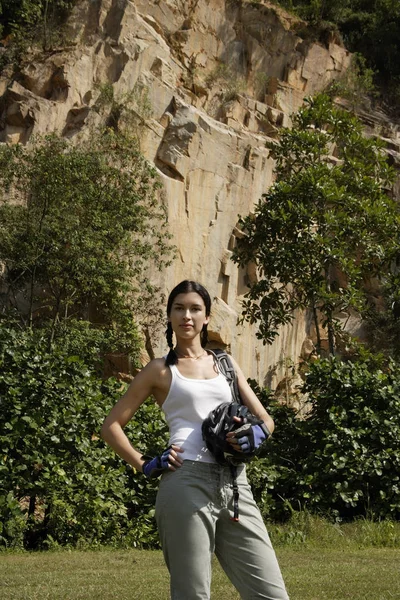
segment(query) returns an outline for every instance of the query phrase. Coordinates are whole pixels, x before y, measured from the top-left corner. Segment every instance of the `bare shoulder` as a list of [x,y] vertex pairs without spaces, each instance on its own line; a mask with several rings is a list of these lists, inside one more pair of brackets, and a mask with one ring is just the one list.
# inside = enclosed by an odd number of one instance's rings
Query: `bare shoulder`
[[133,382],[136,380],[141,381],[146,381],[148,385],[156,387],[159,381],[168,377],[169,373],[169,368],[165,364],[165,358],[158,358],[150,361],[146,366],[141,369],[134,379]]
[[133,391],[139,390],[143,393],[145,389],[148,395],[153,395],[159,405],[161,405],[168,393],[171,384],[172,376],[169,367],[165,365],[165,358],[157,358],[149,362],[136,376],[131,385],[133,386]]
[[172,378],[171,370],[165,363],[165,358],[155,358],[144,367],[137,377],[141,375],[146,382],[148,391],[150,390],[158,405],[161,406],[168,394]]
[[231,361],[238,376],[242,376],[244,377],[243,373],[240,367],[237,362],[232,356],[228,354],[228,356]]
[[146,372],[146,374],[162,374],[162,373],[167,371],[169,369],[168,368],[165,364],[165,359],[163,358],[157,358],[152,360],[148,363],[146,365],[140,372]]

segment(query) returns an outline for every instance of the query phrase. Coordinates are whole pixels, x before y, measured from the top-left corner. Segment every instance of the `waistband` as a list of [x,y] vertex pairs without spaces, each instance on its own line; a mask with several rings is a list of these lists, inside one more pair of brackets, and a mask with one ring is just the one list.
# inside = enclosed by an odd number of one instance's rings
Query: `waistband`
[[[209,474],[211,475],[224,473],[231,474],[231,466],[224,466],[217,463],[213,463],[198,461],[184,460],[181,469],[183,468],[186,470],[196,472],[203,475]],[[238,476],[246,471],[246,465],[242,463],[236,466]]]

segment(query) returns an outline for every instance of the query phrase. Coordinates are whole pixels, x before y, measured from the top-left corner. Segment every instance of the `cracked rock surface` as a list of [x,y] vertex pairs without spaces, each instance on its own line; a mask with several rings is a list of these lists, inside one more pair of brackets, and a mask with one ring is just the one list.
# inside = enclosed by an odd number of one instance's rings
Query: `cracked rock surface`
[[[229,259],[236,240],[242,233],[237,229],[238,215],[248,214],[273,181],[273,163],[264,144],[267,140],[278,137],[281,126],[290,126],[292,113],[300,107],[305,96],[321,90],[344,72],[351,62],[348,51],[332,39],[319,43],[303,39],[297,33],[299,20],[264,0],[256,3],[227,0],[123,0],[100,0],[95,3],[82,0],[77,3],[68,25],[71,46],[27,61],[19,74],[12,78],[0,80],[0,143],[28,143],[32,135],[55,131],[73,140],[90,135],[90,128],[100,122],[101,117],[96,107],[103,86],[112,85],[114,98],[121,103],[132,90],[145,90],[150,109],[143,119],[140,135],[141,150],[158,170],[163,183],[170,231],[178,251],[177,260],[161,275],[153,275],[166,293],[183,278],[200,280],[217,300],[209,330],[216,347],[229,347],[248,376],[273,386],[282,378],[279,365],[286,358],[298,359],[310,332],[304,316],[299,315],[293,326],[285,328],[272,346],[265,347],[255,338],[255,327],[235,325],[247,283],[257,277],[254,264],[240,270]],[[390,152],[398,165],[400,139],[397,128],[381,116],[365,114],[364,119],[371,135],[377,130],[391,141]],[[166,351],[165,340],[154,341],[155,354]]]

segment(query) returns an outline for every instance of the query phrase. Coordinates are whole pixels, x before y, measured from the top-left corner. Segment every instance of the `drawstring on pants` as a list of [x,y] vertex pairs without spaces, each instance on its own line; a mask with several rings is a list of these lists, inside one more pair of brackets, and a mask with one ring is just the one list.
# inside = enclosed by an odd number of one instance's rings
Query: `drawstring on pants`
[[233,502],[234,506],[233,517],[231,517],[231,521],[238,522],[239,520],[239,490],[237,480],[237,466],[230,464],[230,468],[233,481]]

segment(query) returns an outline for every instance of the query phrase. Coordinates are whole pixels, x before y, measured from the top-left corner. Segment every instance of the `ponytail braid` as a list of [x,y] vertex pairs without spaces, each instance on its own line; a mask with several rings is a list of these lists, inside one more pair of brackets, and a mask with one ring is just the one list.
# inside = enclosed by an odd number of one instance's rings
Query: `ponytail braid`
[[170,322],[169,321],[167,325],[166,336],[167,342],[170,349],[165,361],[165,365],[167,366],[176,364],[178,361],[178,357],[173,348],[173,333],[172,326]]
[[207,328],[207,324],[204,324],[202,329],[201,336],[201,345],[204,349],[207,344],[208,342],[208,335]]

